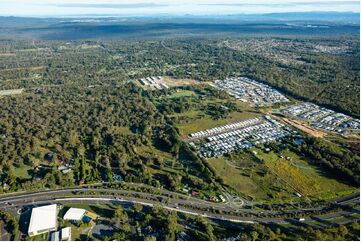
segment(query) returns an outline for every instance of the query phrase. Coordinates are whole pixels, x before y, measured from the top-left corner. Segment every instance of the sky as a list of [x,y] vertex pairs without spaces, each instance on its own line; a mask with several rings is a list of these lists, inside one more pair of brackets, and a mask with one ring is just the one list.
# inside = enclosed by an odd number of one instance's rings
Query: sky
[[312,0],[255,0],[251,1],[239,0],[175,0],[171,1],[159,0],[71,0],[0,0],[0,16],[22,16],[45,17],[89,16],[97,15],[100,16],[139,16],[162,15],[217,15],[240,14],[269,13],[292,12],[326,11],[349,12],[359,12],[361,3],[357,0]]

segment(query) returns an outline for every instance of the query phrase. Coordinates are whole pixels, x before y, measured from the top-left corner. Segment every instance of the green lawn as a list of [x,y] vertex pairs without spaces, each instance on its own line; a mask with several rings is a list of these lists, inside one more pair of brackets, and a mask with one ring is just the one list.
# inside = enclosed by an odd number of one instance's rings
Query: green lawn
[[237,151],[239,152],[234,152],[229,154],[229,163],[231,166],[238,167],[244,169],[250,169],[254,166],[256,166],[259,162],[255,160],[253,154],[247,152]]
[[218,176],[219,176],[223,179],[224,183],[230,186],[237,192],[253,200],[258,201],[272,202],[290,200],[299,200],[293,193],[290,189],[286,187],[279,181],[275,175],[267,171],[266,167],[264,165],[260,164],[256,166],[249,171],[245,171],[231,166],[226,162],[224,157],[220,157],[218,158],[214,158],[207,160],[210,164],[216,171]]
[[314,189],[310,190],[309,195],[316,198],[321,199],[330,199],[338,196],[352,193],[356,191],[357,189],[341,182],[332,177],[329,176],[323,171],[319,168],[308,163],[306,159],[300,157],[296,154],[288,150],[282,152],[283,157],[290,157],[291,161],[286,162],[293,168],[291,169],[296,169],[300,171],[307,179],[311,180],[314,185]]
[[[219,126],[225,125],[229,123],[260,116],[263,114],[256,110],[248,104],[244,103],[234,102],[234,104],[238,107],[239,111],[234,111],[229,114],[226,118],[216,119],[212,119],[205,111],[200,108],[194,108],[185,112],[179,113],[173,113],[168,116],[175,119],[176,124],[179,129],[182,136],[185,137],[191,133],[214,127]],[[211,98],[200,99],[199,102],[205,106],[209,104],[224,105],[228,100],[216,98],[213,97]],[[183,90],[178,92],[173,93],[169,98],[189,97],[198,95],[193,91],[187,90]]]
[[355,214],[351,214],[347,216],[344,216],[333,218],[324,219],[330,222],[336,223],[341,222],[345,222],[343,221],[347,220],[347,217],[359,218],[360,217],[358,213],[353,213]]
[[239,192],[243,193],[250,196],[255,195],[260,195],[258,194],[257,193],[258,187],[253,180],[249,177],[242,175],[242,172],[238,169],[232,167],[227,164],[223,158],[213,158],[208,160],[208,161],[213,168],[217,171],[217,175],[223,179],[225,183],[231,186]]
[[[299,191],[309,199],[316,200],[325,199],[325,200],[334,198],[338,196],[350,194],[357,191],[357,189],[327,176],[318,169],[300,158],[294,153],[287,151],[282,153],[283,158],[279,157],[282,156],[272,151],[268,153],[259,148],[250,149],[257,152],[257,157],[262,159],[265,163],[255,163],[254,167],[250,168],[240,169],[234,166],[237,162],[236,160],[229,160],[229,158],[221,157],[208,159],[208,161],[215,170],[218,176],[223,179],[224,183],[230,186],[236,191],[257,201],[271,202],[286,201],[292,202],[302,200],[307,198],[299,198],[295,195],[295,191]],[[289,156],[292,157],[291,161],[284,159]],[[237,155],[232,158],[237,160]],[[238,164],[242,164],[240,161]]]
[[194,91],[188,90],[180,90],[182,91],[175,92],[170,95],[169,98],[173,98],[186,97],[197,96],[197,95]]
[[117,126],[119,127],[115,126],[109,127],[110,130],[112,130],[112,132],[118,133],[124,135],[128,135],[133,134],[131,130],[130,131],[129,127]]
[[31,177],[31,175],[29,173],[30,170],[32,170],[32,167],[24,165],[14,169],[14,173],[15,177],[21,178],[24,179],[30,179]]
[[160,150],[153,146],[149,145],[144,145],[140,146],[134,147],[137,154],[147,157],[156,157],[165,160],[170,160],[174,159],[173,155],[170,153]]
[[191,110],[186,112],[180,113],[174,113],[168,116],[171,117],[186,117],[194,119],[198,118],[197,117],[202,115],[202,111],[198,110]]
[[50,233],[46,233],[42,234],[30,237],[30,240],[33,241],[49,241],[50,235]]
[[[188,123],[183,123],[177,124],[177,126],[183,136],[187,136],[191,133],[219,126],[225,125],[229,123],[234,122],[245,119],[249,119],[261,115],[257,113],[244,111],[240,112],[235,111],[235,112],[230,113],[227,118],[215,120],[207,116],[203,118],[195,119]],[[201,112],[192,110],[193,111],[182,113],[182,116],[195,117],[197,114],[201,114]]]
[[75,208],[81,208],[87,210],[87,211],[95,213],[101,217],[112,218],[113,214],[114,207],[110,205],[104,205],[96,204],[98,205],[86,204],[68,204],[63,207],[63,209],[59,212],[59,216],[60,216],[66,212],[70,207]]
[[[310,164],[304,159],[303,159],[296,154],[288,150],[281,151],[281,154],[277,154],[273,151],[266,153],[259,149],[257,151],[257,156],[265,161],[265,163],[277,176],[288,184],[304,194],[311,199],[319,200],[320,199],[331,199],[341,195],[350,194],[358,190],[357,189],[341,182],[329,176],[317,167]],[[288,157],[292,158],[289,160],[285,159]]]

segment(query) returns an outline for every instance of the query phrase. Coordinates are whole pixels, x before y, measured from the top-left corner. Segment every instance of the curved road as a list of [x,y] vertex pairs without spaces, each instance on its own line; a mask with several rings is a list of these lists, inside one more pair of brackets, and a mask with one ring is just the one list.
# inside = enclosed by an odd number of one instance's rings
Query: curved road
[[[32,205],[49,204],[84,203],[82,202],[91,203],[139,203],[149,206],[159,205],[167,209],[174,210],[179,212],[202,216],[214,219],[224,220],[236,222],[243,222],[252,223],[256,222],[269,223],[291,223],[299,222],[300,212],[321,211],[323,207],[287,210],[282,211],[266,210],[262,211],[254,209],[250,209],[236,208],[228,203],[212,203],[179,194],[176,194],[180,197],[170,197],[142,192],[115,189],[95,188],[90,188],[86,186],[81,188],[71,188],[38,192],[18,193],[0,195],[0,209],[11,210],[17,211],[20,208]],[[322,215],[318,215],[306,217],[304,223],[311,220],[320,221],[346,216],[346,221],[355,221],[360,219],[348,215],[359,213],[359,209],[350,209],[348,211],[332,212]],[[359,204],[359,193],[340,198],[332,201],[332,203],[344,205],[350,205]],[[292,214],[287,218],[281,218],[287,214]]]

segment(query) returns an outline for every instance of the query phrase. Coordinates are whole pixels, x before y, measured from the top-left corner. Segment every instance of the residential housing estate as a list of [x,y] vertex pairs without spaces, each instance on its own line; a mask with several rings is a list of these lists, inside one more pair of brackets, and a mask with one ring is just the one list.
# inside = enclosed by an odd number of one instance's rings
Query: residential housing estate
[[289,99],[282,94],[278,91],[270,86],[256,81],[246,77],[237,77],[235,78],[228,78],[224,80],[217,80],[210,86],[223,90],[227,91],[230,95],[243,102],[249,102],[257,106],[268,106],[276,103],[280,103],[289,102]]
[[215,157],[234,151],[238,149],[247,148],[273,141],[279,140],[291,134],[294,130],[277,121],[269,116],[262,116],[264,117],[250,119],[239,122],[218,127],[190,134],[191,146],[195,147],[201,157]]

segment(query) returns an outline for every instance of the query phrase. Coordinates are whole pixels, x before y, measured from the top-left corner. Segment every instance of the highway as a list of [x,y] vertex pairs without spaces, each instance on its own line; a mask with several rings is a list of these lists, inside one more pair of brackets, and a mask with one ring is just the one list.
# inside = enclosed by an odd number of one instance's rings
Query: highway
[[[309,209],[296,208],[293,210],[263,210],[236,208],[229,203],[213,203],[179,194],[174,199],[174,192],[168,192],[173,195],[173,198],[163,195],[159,195],[142,192],[117,189],[95,188],[84,187],[82,187],[33,192],[5,194],[0,195],[0,209],[12,211],[16,211],[24,207],[46,204],[66,204],[87,203],[104,204],[140,203],[147,206],[160,205],[166,209],[173,210],[184,213],[203,216],[211,219],[224,220],[235,222],[252,223],[299,223],[300,213],[305,212],[320,211],[324,207],[307,208]],[[313,220],[318,222],[325,221],[325,226],[330,224],[326,221],[345,216],[346,222],[356,221],[360,219],[348,215],[359,213],[359,208],[346,211],[332,212],[320,215],[311,215],[305,218],[305,222],[309,222]],[[351,205],[358,204],[360,200],[359,193],[337,199],[332,201],[333,204]]]

